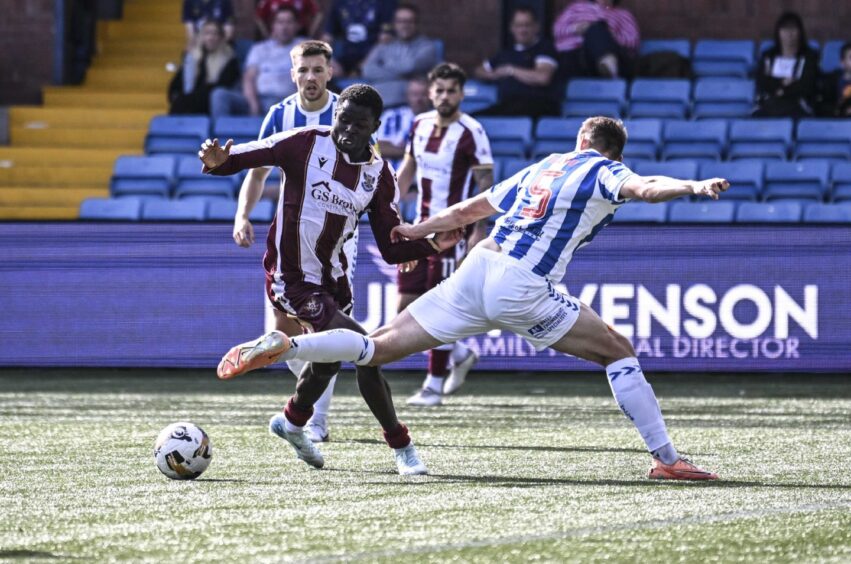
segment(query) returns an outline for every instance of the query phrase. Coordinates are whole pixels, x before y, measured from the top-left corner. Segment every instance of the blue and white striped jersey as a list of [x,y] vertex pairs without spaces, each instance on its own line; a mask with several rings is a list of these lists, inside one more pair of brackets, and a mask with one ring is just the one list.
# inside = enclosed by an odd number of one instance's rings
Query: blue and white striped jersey
[[312,112],[308,112],[302,109],[298,102],[298,93],[289,96],[279,103],[271,106],[262,124],[258,140],[263,139],[277,133],[288,131],[297,127],[320,125],[331,125],[334,113],[339,95],[329,91],[329,99],[325,106],[319,110]]
[[533,272],[555,283],[560,282],[575,251],[592,240],[599,231],[610,222],[616,209],[626,201],[619,198],[620,188],[633,173],[622,163],[610,160],[593,149],[563,154],[553,154],[491,188],[488,199],[492,206],[505,213],[498,219],[491,235],[502,247],[502,253],[519,260]]

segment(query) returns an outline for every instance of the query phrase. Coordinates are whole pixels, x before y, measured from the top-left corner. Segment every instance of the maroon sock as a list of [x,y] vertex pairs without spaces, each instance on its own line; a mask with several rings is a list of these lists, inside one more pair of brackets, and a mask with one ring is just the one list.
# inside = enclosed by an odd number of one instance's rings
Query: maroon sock
[[397,449],[406,447],[412,442],[407,427],[400,422],[394,430],[390,431],[385,430],[383,434],[386,442],[392,448]]
[[303,408],[295,405],[293,398],[290,398],[284,409],[285,416],[289,422],[298,427],[303,427],[313,414],[313,407]]
[[446,377],[448,374],[448,361],[452,351],[433,349],[429,351],[429,359],[428,370],[430,375],[437,377]]

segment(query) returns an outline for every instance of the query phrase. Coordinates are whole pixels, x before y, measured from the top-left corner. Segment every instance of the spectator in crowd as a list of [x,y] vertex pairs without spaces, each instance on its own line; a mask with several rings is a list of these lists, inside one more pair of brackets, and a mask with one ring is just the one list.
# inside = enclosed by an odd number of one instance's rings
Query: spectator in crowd
[[170,83],[168,94],[171,114],[209,114],[209,94],[215,87],[230,88],[238,83],[240,76],[239,64],[232,48],[225,40],[223,27],[219,22],[209,20],[200,27],[198,45],[188,52],[181,67]]
[[475,71],[476,78],[486,81],[496,82],[498,87],[498,104],[478,113],[478,115],[525,115],[535,117],[546,115],[558,115],[560,111],[560,93],[554,78],[557,68],[556,53],[551,43],[540,36],[540,27],[536,15],[531,9],[523,7],[515,10],[511,16],[510,29],[514,42],[514,47],[503,50],[481,64]]
[[423,77],[418,77],[407,82],[406,98],[407,104],[385,110],[381,117],[381,126],[376,135],[380,151],[383,157],[393,160],[402,158],[410,135],[414,119],[417,115],[430,110],[430,103],[428,95],[428,81]]
[[297,15],[292,8],[282,8],[277,12],[273,21],[270,39],[256,44],[250,50],[246,60],[242,83],[242,92],[219,87],[212,91],[210,102],[211,114],[215,117],[226,115],[262,115],[269,107],[297,91],[291,75],[292,64],[290,50],[305,39],[296,35],[298,24]]
[[185,27],[187,39],[187,52],[195,47],[202,24],[207,21],[215,21],[222,25],[226,41],[231,42],[234,36],[234,25],[233,18],[234,14],[231,0],[183,0],[182,19]]
[[335,58],[333,65],[334,74],[339,77],[357,75],[360,71],[360,65],[380,36],[383,43],[391,40],[392,21],[397,4],[397,0],[335,0],[326,14],[325,30],[322,39],[334,46]]
[[394,107],[405,103],[406,89],[408,85],[408,79],[418,76],[423,76],[438,63],[437,47],[435,41],[420,34],[418,28],[419,9],[410,4],[400,4],[395,13],[393,24],[395,38],[375,45],[363,63],[362,77],[379,91],[386,107]]
[[559,53],[560,77],[565,80],[575,76],[596,76],[610,78],[622,76],[630,76],[638,53],[640,38],[638,24],[634,17],[628,10],[618,7],[619,0],[577,0],[568,6],[556,19],[553,30],[556,49]]
[[840,68],[830,73],[825,76],[823,93],[824,103],[823,113],[828,116],[843,117],[851,117],[851,42],[847,42],[840,48]]
[[757,117],[799,117],[812,115],[815,96],[817,91],[818,59],[817,54],[809,47],[805,30],[800,16],[793,12],[787,12],[782,14],[776,22],[774,36],[774,45],[762,54],[756,70],[756,82],[757,108],[753,115]]
[[273,17],[279,9],[286,7],[291,8],[296,12],[300,28],[298,34],[314,37],[321,22],[321,13],[316,0],[259,0],[255,12],[255,22],[264,40],[269,37]]

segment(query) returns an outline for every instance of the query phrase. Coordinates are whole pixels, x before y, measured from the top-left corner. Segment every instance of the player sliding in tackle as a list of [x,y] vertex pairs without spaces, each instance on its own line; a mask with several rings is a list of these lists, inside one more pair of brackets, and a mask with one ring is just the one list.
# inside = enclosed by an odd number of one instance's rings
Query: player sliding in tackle
[[[311,330],[345,328],[355,334],[367,333],[347,314],[352,298],[346,267],[345,242],[352,237],[361,215],[366,211],[382,257],[390,263],[403,263],[436,254],[457,244],[461,232],[449,230],[429,240],[391,242],[391,229],[401,223],[397,212],[398,188],[391,168],[370,146],[370,138],[379,127],[383,104],[377,90],[365,85],[352,85],[340,94],[332,126],[311,126],[283,132],[255,142],[233,146],[231,140],[222,148],[216,140],[204,142],[199,154],[206,172],[216,175],[229,175],[245,169],[274,166],[282,167],[285,180],[274,221],[270,229],[264,262],[267,278],[267,292],[273,306]],[[339,369],[339,361],[312,363],[300,372],[296,390],[283,412],[271,418],[269,430],[292,444],[298,458],[319,469],[325,464],[321,452],[305,434],[304,427],[313,413],[313,407]],[[407,428],[397,419],[389,388],[378,367],[362,365],[356,370],[359,390],[382,427],[387,444],[393,448],[397,468],[401,474],[423,474],[427,472],[412,443]],[[224,358],[219,369],[224,372],[237,365],[243,370],[267,365],[280,355],[278,349],[265,350],[262,343],[243,354],[244,349]]]
[[705,480],[718,479],[716,474],[703,470],[679,455],[671,442],[655,394],[645,378],[630,341],[605,324],[595,312],[571,296],[560,293],[552,284],[561,280],[574,253],[610,221],[618,207],[630,200],[662,202],[683,196],[699,195],[716,199],[730,184],[720,177],[700,182],[663,177],[639,177],[620,162],[627,135],[621,122],[603,117],[586,119],[579,131],[574,153],[553,154],[474,198],[458,203],[415,226],[401,225],[393,229],[396,239],[418,240],[433,233],[455,230],[498,212],[502,213],[490,236],[476,247],[453,276],[415,301],[389,324],[367,337],[352,331],[340,330],[290,338],[276,331],[232,349],[227,358],[240,357],[238,365],[220,364],[219,378],[230,378],[263,364],[252,352],[260,347],[275,360],[293,358],[316,362],[351,361],[359,365],[381,365],[442,344],[494,329],[508,329],[527,339],[537,350],[549,348],[603,365],[616,401],[639,432],[653,457],[649,477],[660,479]]

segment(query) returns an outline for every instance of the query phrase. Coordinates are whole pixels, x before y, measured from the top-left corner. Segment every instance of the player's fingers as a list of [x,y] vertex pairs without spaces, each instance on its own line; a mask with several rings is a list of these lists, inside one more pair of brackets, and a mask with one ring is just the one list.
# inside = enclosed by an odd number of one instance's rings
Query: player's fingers
[[233,146],[233,139],[228,139],[224,147],[224,151],[229,154],[230,151],[232,146]]
[[253,228],[251,224],[246,225],[246,235],[247,235],[246,239],[248,243],[248,245],[247,246],[254,243],[255,239],[254,232]]

